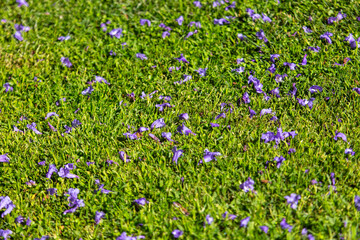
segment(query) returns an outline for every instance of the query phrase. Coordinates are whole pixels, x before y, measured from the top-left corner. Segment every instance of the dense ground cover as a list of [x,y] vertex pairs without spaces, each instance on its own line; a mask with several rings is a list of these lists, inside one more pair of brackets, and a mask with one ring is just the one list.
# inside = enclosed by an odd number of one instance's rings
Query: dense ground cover
[[359,239],[360,201],[356,197],[359,192],[359,115],[360,99],[357,39],[360,35],[359,4],[352,1],[252,1],[220,2],[165,1],[33,0],[22,6],[12,0],[2,0],[0,4],[0,71],[2,88],[0,94],[0,197],[0,229],[12,231],[11,237],[15,239],[32,239],[47,235],[53,239],[125,239],[123,232],[130,236],[144,236],[148,239],[168,239],[181,234],[183,239],[313,239]]

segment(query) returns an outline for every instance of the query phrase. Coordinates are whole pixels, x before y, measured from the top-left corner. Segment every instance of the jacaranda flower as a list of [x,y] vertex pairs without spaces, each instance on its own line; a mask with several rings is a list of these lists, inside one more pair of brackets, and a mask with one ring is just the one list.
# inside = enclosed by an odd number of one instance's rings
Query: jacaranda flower
[[172,233],[174,238],[179,238],[182,234],[183,236],[183,231],[176,229],[172,231]]
[[139,205],[143,206],[147,203],[148,203],[150,202],[145,199],[147,198],[141,198],[134,200],[133,203]]
[[332,41],[330,37],[334,35],[333,34],[329,32],[325,32],[324,34],[320,36],[320,39],[324,39],[330,44],[332,44]]
[[347,148],[346,150],[345,148],[345,154],[351,154],[353,157],[355,154],[355,153],[351,148]]
[[180,62],[189,63],[183,55],[182,53],[179,58],[174,58]]
[[206,217],[206,221],[208,225],[211,225],[213,223],[214,219],[215,218],[211,217],[211,216],[209,213]]
[[96,211],[95,216],[95,223],[96,225],[99,224],[101,219],[105,217],[105,213],[101,211]]
[[118,28],[111,30],[109,33],[109,34],[112,38],[115,37],[119,39],[122,37],[122,31],[124,31],[120,28]]
[[60,57],[62,58],[60,59],[62,64],[67,67],[69,68],[72,67],[72,63],[70,62],[69,58],[64,57]]
[[201,8],[202,6],[200,1],[194,1],[193,3],[195,7]]
[[287,223],[285,218],[284,217],[280,223],[281,228],[285,230],[286,229],[289,231],[287,232],[291,232],[293,227],[294,226],[292,226]]
[[360,196],[355,195],[354,201],[355,207],[359,212],[360,210]]
[[272,20],[267,16],[263,13],[262,14],[262,20],[265,22],[272,22]]
[[161,135],[162,137],[171,142],[173,142],[175,141],[171,139],[172,134],[169,132],[162,132]]
[[241,188],[244,192],[253,191],[254,189],[254,185],[255,183],[249,176],[248,181],[247,179],[244,183],[240,184],[240,190]]
[[347,140],[346,135],[340,132],[336,131],[335,132],[334,140],[336,140],[337,142],[338,138],[340,138],[344,141],[347,142]]
[[91,85],[80,93],[83,95],[90,95],[94,90],[92,86]]
[[179,120],[188,120],[189,119],[189,115],[187,113],[183,113],[178,116],[179,118]]
[[306,60],[307,54],[305,54],[301,63],[298,64],[300,65],[304,65],[302,66],[307,65],[307,58]]
[[219,152],[211,152],[207,149],[205,149],[204,152],[204,162],[206,163],[216,159],[217,156],[221,156],[221,153]]
[[203,68],[200,68],[196,71],[199,73],[200,77],[205,77],[206,75],[207,68],[201,69]]
[[58,37],[58,40],[61,41],[65,41],[70,39],[72,37],[70,36],[62,36]]
[[263,40],[266,44],[268,41],[268,40],[265,35],[264,31],[261,29],[260,30],[260,31],[256,33],[256,37],[258,37],[258,39]]
[[282,65],[287,66],[289,66],[290,70],[295,70],[296,66],[296,64],[294,63],[283,62],[285,63]]
[[287,200],[287,204],[289,204],[291,208],[295,209],[297,208],[298,202],[301,198],[301,196],[294,193],[293,193],[291,194],[289,195],[291,196],[287,196],[283,197]]
[[3,218],[8,214],[12,212],[11,211],[15,208],[15,206],[12,201],[8,196],[2,197],[4,196],[0,196],[0,210],[4,208],[5,208],[5,210],[1,215],[2,219]]
[[181,26],[184,20],[184,18],[185,17],[181,16],[175,20],[179,23],[177,24]]
[[197,134],[193,133],[189,128],[187,128],[184,124],[183,122],[182,125],[177,127],[177,132],[181,134],[186,135],[186,136],[190,134],[195,135]]
[[219,25],[230,24],[230,22],[224,18],[219,18],[221,19],[214,19],[213,23],[216,25]]
[[246,227],[248,224],[250,220],[250,217],[247,217],[243,219],[240,221],[240,227]]
[[51,117],[52,116],[59,116],[54,112],[49,112],[45,118],[45,120]]
[[145,54],[139,53],[138,54],[137,52],[136,57],[142,60],[147,60],[148,59]]
[[173,163],[177,164],[178,160],[183,154],[183,150],[179,149],[178,150],[176,146],[174,146],[174,148],[172,150],[174,154],[173,157],[172,162],[173,160]]
[[13,91],[13,87],[11,87],[9,83],[6,83],[2,86],[5,88],[5,92]]
[[146,24],[150,27],[151,25],[151,21],[147,19],[140,19],[140,23],[142,27],[145,23]]
[[30,124],[27,124],[27,128],[35,132],[35,133],[41,135],[39,134],[43,134],[41,132],[36,129],[36,123],[34,122]]
[[269,229],[269,227],[265,226],[261,226],[259,227],[260,229],[261,230],[265,233],[267,234]]
[[161,118],[155,121],[151,124],[151,129],[160,128],[165,127],[166,125],[163,118]]
[[24,0],[16,0],[16,3],[18,3],[18,7],[24,6],[28,7],[30,5]]
[[10,159],[11,158],[7,157],[8,153],[7,153],[3,155],[0,155],[0,162],[4,162],[8,163]]
[[306,26],[304,26],[302,27],[305,33],[312,33],[313,31],[309,28]]

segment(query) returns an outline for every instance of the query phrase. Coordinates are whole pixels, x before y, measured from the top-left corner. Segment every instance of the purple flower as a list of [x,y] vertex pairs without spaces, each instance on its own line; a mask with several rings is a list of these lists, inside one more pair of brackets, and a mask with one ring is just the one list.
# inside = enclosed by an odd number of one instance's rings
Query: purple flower
[[255,114],[256,116],[256,112],[249,107],[250,118],[252,118]]
[[275,80],[277,83],[284,82],[282,81],[286,78],[284,77],[287,77],[287,74],[283,74],[283,75],[276,74],[275,76]]
[[359,212],[360,210],[360,196],[355,195],[354,201],[355,207]]
[[210,124],[212,128],[217,127],[221,126],[220,125],[216,123],[210,123]]
[[335,133],[334,140],[336,140],[337,142],[338,138],[340,138],[344,141],[347,142],[347,140],[346,135],[340,132],[336,131]]
[[19,132],[23,133],[23,131],[19,129],[14,125],[13,128],[14,133],[15,132]]
[[298,202],[301,198],[301,196],[294,193],[293,193],[291,194],[289,195],[291,196],[287,196],[283,197],[287,200],[287,204],[289,204],[292,209],[296,209],[298,204]]
[[216,120],[220,118],[226,118],[226,117],[225,113],[221,113],[215,117],[215,121]]
[[259,14],[255,14],[254,10],[253,10],[249,8],[247,8],[246,11],[252,19],[254,22],[257,18],[258,20],[261,16]]
[[131,140],[137,140],[138,138],[136,133],[131,134],[133,133],[123,133],[123,134],[125,137],[130,139]]
[[17,223],[21,223],[25,221],[25,218],[20,215],[15,219],[16,224]]
[[277,98],[280,98],[280,94],[279,96],[280,92],[278,87],[270,91],[270,94],[275,95],[276,95]]
[[37,165],[45,166],[46,162],[47,161],[41,161],[37,163],[39,164]]
[[173,163],[177,164],[178,160],[183,154],[183,150],[179,149],[178,150],[176,146],[174,146],[174,149],[173,147],[172,151],[174,155],[173,156],[173,160],[172,158]]
[[242,100],[245,104],[249,104],[251,100],[250,99],[249,94],[246,92],[245,92],[242,97]]
[[351,154],[353,157],[355,154],[355,153],[351,148],[347,148],[346,150],[345,148],[345,154]]
[[13,35],[15,39],[17,39],[19,41],[23,41],[22,33],[20,31],[16,31],[14,35]]
[[123,151],[119,151],[119,156],[122,161],[126,162],[130,162],[130,159],[127,154]]
[[245,63],[244,59],[242,58],[238,58],[240,59],[236,59],[236,63],[238,64]]
[[188,26],[190,27],[195,26],[197,28],[201,28],[201,23],[199,22],[195,22],[193,21],[189,23]]
[[77,196],[79,193],[79,189],[77,189],[69,188],[68,193],[65,193],[65,195],[69,195],[68,199],[69,203],[68,205],[73,208],[64,211],[63,214],[66,215],[68,213],[73,213],[80,207],[84,207],[85,205],[84,201],[82,199],[78,199]]
[[261,230],[265,233],[267,234],[269,229],[269,227],[265,226],[261,226],[259,227],[260,229]]
[[65,41],[70,39],[72,37],[70,36],[62,36],[58,37],[58,40],[61,41]]
[[265,35],[264,31],[261,29],[260,30],[260,31],[256,33],[256,38],[257,36],[259,40],[263,40],[266,44],[268,41],[268,40]]
[[165,30],[162,34],[162,38],[164,39],[169,36],[170,36],[170,32],[166,31]]
[[109,34],[111,37],[111,38],[115,37],[119,39],[121,38],[123,34],[122,33],[123,30],[121,28],[117,28],[112,30],[109,32]]
[[30,180],[30,181],[25,183],[26,185],[31,186],[35,186],[36,184],[36,182],[32,180]]
[[209,162],[213,160],[217,160],[216,157],[217,156],[221,156],[221,153],[219,152],[211,152],[207,149],[205,149],[204,152],[204,159],[205,163]]
[[214,217],[213,219],[209,213],[206,217],[206,221],[208,225],[211,225],[213,223],[214,219]]
[[241,189],[245,192],[253,191],[254,189],[254,185],[255,183],[249,176],[248,181],[247,179],[244,183],[240,184],[240,189]]
[[293,90],[291,91],[289,91],[288,95],[293,96],[291,97],[295,97],[297,91],[296,84],[297,83],[293,83]]
[[320,36],[320,39],[324,39],[330,44],[332,44],[332,41],[330,37],[334,35],[333,34],[329,32],[325,32],[324,34]]
[[314,102],[315,98],[310,98],[309,100],[305,99],[301,99],[297,98],[297,100],[300,105],[306,107],[304,106],[308,106],[311,110],[313,106],[313,100]]
[[274,63],[275,63],[275,60],[281,56],[278,54],[273,54],[271,55],[270,56],[270,61]]
[[238,36],[237,37],[242,41],[246,40],[244,39],[247,38],[246,36],[240,33],[236,35]]
[[105,217],[105,213],[101,211],[96,211],[95,216],[95,223],[96,225],[99,224],[100,220]]
[[267,16],[263,13],[262,14],[262,20],[265,22],[272,22],[272,20]]
[[49,118],[52,116],[59,116],[54,112],[49,112],[45,118],[45,121],[48,117]]
[[0,196],[0,210],[4,208],[6,209],[1,215],[2,219],[3,218],[8,214],[12,212],[11,211],[15,208],[15,206],[11,200],[8,196],[2,197],[4,196]]
[[167,108],[172,108],[173,106],[166,102],[167,103],[160,104],[156,104],[155,107],[159,109],[160,113],[161,112],[165,109],[163,108],[169,107]]
[[112,50],[110,50],[109,55],[112,56],[116,56],[116,53]]
[[172,233],[174,238],[179,238],[182,234],[183,236],[183,231],[176,229],[172,231]]
[[276,71],[275,64],[271,64],[271,66],[266,70],[269,71],[270,73],[274,73]]
[[16,3],[18,3],[18,7],[24,6],[28,7],[30,5],[24,0],[16,0]]
[[294,226],[292,226],[287,223],[285,218],[284,217],[280,223],[280,225],[283,230],[287,229],[289,233],[290,232],[291,232],[293,227]]
[[239,74],[245,71],[245,67],[240,67],[238,68],[232,69],[231,72],[237,72]]
[[3,155],[0,155],[0,162],[4,162],[9,163],[10,158],[6,156],[9,154],[7,153]]
[[271,109],[270,108],[268,109],[262,109],[260,113],[260,116],[263,116],[264,115],[273,113]]
[[56,167],[55,164],[50,164],[49,167],[49,169],[46,175],[47,176],[45,177],[50,179],[53,173],[57,173],[58,172]]
[[177,24],[181,26],[184,20],[184,18],[185,17],[181,16],[175,20],[179,23]]
[[95,76],[95,81],[94,79],[95,82],[104,83],[108,85],[110,85],[109,81],[108,83],[107,80],[100,76]]
[[355,39],[351,33],[350,33],[348,37],[346,37],[344,41],[350,42],[349,43],[351,48],[353,49],[357,48],[357,43],[360,43],[360,39],[359,37],[356,41]]
[[307,65],[307,58],[306,60],[307,54],[305,54],[301,63],[298,64],[300,65],[304,65],[302,66]]
[[179,58],[174,58],[180,62],[189,63],[183,55],[182,53]]
[[163,118],[161,118],[155,121],[151,124],[151,130],[157,128],[161,128],[166,126],[166,125]]
[[13,232],[12,231],[8,229],[6,230],[0,229],[0,237],[2,237],[5,239],[3,240],[7,240],[10,238],[9,234],[10,236]]
[[214,19],[213,23],[216,25],[219,25],[230,24],[230,22],[224,18],[219,18],[221,19]]
[[303,29],[305,33],[312,33],[313,31],[309,28],[307,26],[303,26],[302,29]]
[[5,92],[13,91],[13,87],[11,87],[9,83],[6,83],[2,86],[5,88]]
[[202,69],[202,68],[197,69],[199,70],[195,70],[199,73],[200,77],[205,77],[206,75],[207,68]]
[[30,124],[27,124],[27,128],[35,132],[35,133],[41,135],[39,134],[43,134],[41,132],[36,129],[36,123],[34,122]]
[[74,174],[70,173],[70,170],[73,170],[75,167],[75,165],[71,164],[66,164],[64,167],[59,169],[58,173],[59,177],[63,178],[67,178],[71,179],[74,178],[78,178],[80,177]]
[[193,133],[189,128],[187,128],[184,124],[183,122],[182,125],[177,127],[177,132],[184,135],[188,136],[190,134],[195,135],[197,134]]
[[142,27],[145,23],[146,24],[150,27],[151,25],[151,21],[147,19],[140,19],[140,24]]
[[296,152],[297,151],[293,148],[290,148],[288,152],[289,155]]
[[247,217],[243,219],[240,221],[240,227],[246,227],[248,224],[250,220],[250,217]]
[[173,142],[175,141],[171,139],[172,134],[169,132],[162,132],[161,135],[162,137],[171,142]]
[[234,9],[236,7],[236,3],[234,0],[231,4],[226,7],[225,6],[225,11],[231,10],[229,9],[232,8]]
[[202,6],[200,1],[194,1],[193,3],[195,7],[201,8]]
[[181,84],[188,81],[192,79],[192,76],[191,75],[187,75],[185,74],[183,75],[184,79],[179,81],[174,82],[174,84],[179,83],[177,84]]
[[289,66],[290,70],[295,70],[296,66],[296,64],[294,63],[283,62],[285,63],[282,65],[287,66]]
[[126,232],[123,232],[120,236],[115,239],[118,240],[132,240],[141,239],[145,239],[145,236],[139,235],[141,236],[127,236]]
[[29,217],[26,221],[26,225],[29,226],[30,226],[32,221],[31,221]]
[[55,188],[50,188],[46,190],[48,191],[47,192],[51,195],[57,194],[57,189]]
[[319,52],[321,48],[317,46],[315,47],[308,47],[308,49],[315,52]]
[[314,85],[309,88],[310,93],[322,92],[323,88],[317,85]]
[[134,199],[133,204],[137,204],[138,205],[143,206],[147,203],[148,203],[150,202],[145,199],[147,198],[140,198],[135,200]]
[[139,53],[138,54],[137,52],[136,57],[142,60],[147,60],[148,59],[145,54]]
[[90,95],[94,90],[92,86],[90,84],[90,86],[81,92],[81,94],[85,96],[86,95]]
[[179,120],[188,120],[189,119],[189,115],[187,113],[183,113],[178,116],[179,118]]
[[356,93],[360,94],[360,88],[353,88],[352,90],[358,92]]
[[275,157],[274,160],[276,163],[277,168],[280,168],[281,165],[286,159],[282,156],[278,157]]
[[60,59],[62,64],[67,67],[69,68],[73,66],[69,59],[69,58],[64,57],[60,57],[62,58]]

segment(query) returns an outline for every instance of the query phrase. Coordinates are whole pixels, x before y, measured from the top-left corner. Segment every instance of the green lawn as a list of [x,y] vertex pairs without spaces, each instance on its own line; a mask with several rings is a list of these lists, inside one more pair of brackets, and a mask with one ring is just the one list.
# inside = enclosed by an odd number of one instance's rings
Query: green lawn
[[[174,239],[172,232],[175,228],[184,232],[180,239],[312,239],[360,239],[360,203],[354,204],[355,195],[359,195],[360,155],[360,95],[352,89],[359,87],[359,51],[356,42],[360,36],[359,3],[354,1],[326,0],[280,1],[274,0],[236,1],[235,9],[228,2],[213,8],[213,2],[201,1],[201,9],[188,0],[116,0],[28,0],[28,6],[19,7],[15,0],[1,0],[0,8],[0,37],[0,156],[0,161],[0,196],[8,196],[16,207],[0,220],[0,229],[12,231],[11,239],[32,239],[48,236],[52,239],[115,239],[125,232],[130,236],[143,236],[147,239]],[[297,136],[285,138],[279,133],[274,141],[265,143],[262,137],[265,132],[277,132],[280,126],[283,132],[295,132]],[[134,134],[140,127],[150,128],[153,122],[162,118],[167,126]],[[287,204],[285,197],[293,193],[302,196],[297,204]],[[255,188],[246,192],[239,186],[251,177]],[[315,98],[312,108],[299,104],[300,99]],[[70,200],[66,194],[71,188],[80,190],[77,198]],[[195,134],[186,135],[178,132],[183,123]],[[274,61],[276,72],[270,73],[272,53],[281,55]],[[94,220],[96,212],[105,212],[105,216],[97,225]],[[174,164],[174,146],[184,152]],[[351,33],[354,37],[355,50],[344,39]],[[327,32],[332,33],[332,44],[319,37]],[[11,205],[0,199],[0,215]],[[51,163],[58,169],[50,178],[46,177]],[[309,88],[314,85],[322,86],[322,92],[310,93]],[[347,141],[333,139],[337,132],[345,133]],[[140,197],[150,201],[143,206],[132,202]],[[283,218],[293,227],[291,231],[280,226]],[[171,132],[174,143],[162,137],[162,132]],[[204,156],[204,149],[222,154],[218,156]],[[278,168],[274,158],[281,156],[286,159]],[[67,57],[73,66],[67,68],[60,60]],[[255,36],[262,29],[268,42]],[[288,74],[281,82],[276,81],[276,74]],[[236,215],[235,219],[223,218],[223,212]],[[151,26],[140,24],[140,19],[150,19]],[[241,100],[246,91],[249,95],[250,104]],[[262,109],[271,109],[272,113],[259,116]],[[181,113],[188,113],[189,120],[178,119]],[[110,31],[119,28],[118,37],[109,35]],[[102,81],[94,82],[95,76],[103,77],[109,84]],[[293,89],[294,82],[297,89],[296,96],[287,93]],[[156,105],[170,103],[162,112]],[[28,128],[34,122],[40,134]],[[278,87],[279,98],[269,92]],[[189,63],[176,61],[182,54]],[[50,196],[49,188],[56,188],[58,193]],[[19,41],[14,36],[17,29],[23,40]],[[91,86],[93,90],[89,95],[81,94]],[[240,227],[246,217],[250,217],[248,225]],[[307,54],[307,65],[300,65],[305,54]],[[297,64],[294,71],[284,62]],[[207,69],[204,77],[199,74],[199,68]],[[126,159],[120,159],[119,151],[126,152]],[[201,26],[188,26],[190,22],[201,22]],[[264,23],[262,13],[273,21]],[[69,40],[59,41],[59,36],[70,36]],[[146,60],[135,57],[139,53],[145,54]],[[336,18],[341,9],[346,18]],[[257,113],[250,119],[249,107]],[[176,21],[181,15],[184,19],[181,26]],[[305,33],[303,26],[309,27],[313,33]],[[44,119],[50,111],[58,115]],[[80,126],[71,126],[75,119],[80,121]],[[354,155],[344,153],[349,148],[355,151]],[[307,49],[320,46],[318,53]],[[335,17],[333,24],[328,24],[328,17]],[[62,214],[75,206],[74,213]],[[19,214],[26,220],[17,224]],[[268,226],[267,235],[259,226]],[[101,192],[101,184],[111,193]],[[30,30],[19,27],[14,24],[29,26]],[[25,223],[28,218],[32,221],[29,227]],[[212,127],[209,123],[217,123],[220,127]],[[238,37],[240,33],[247,37],[243,40]],[[159,140],[148,137],[153,133]],[[263,94],[271,97],[267,102]],[[249,15],[247,8],[255,12]],[[297,151],[289,154],[290,148]],[[242,57],[244,62],[236,64]],[[133,134],[127,138],[124,133]],[[304,227],[308,232],[302,235]]]

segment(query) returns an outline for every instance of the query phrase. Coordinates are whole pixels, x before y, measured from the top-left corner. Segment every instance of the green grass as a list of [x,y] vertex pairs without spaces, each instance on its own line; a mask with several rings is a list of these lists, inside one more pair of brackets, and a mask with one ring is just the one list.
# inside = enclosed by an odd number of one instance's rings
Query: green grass
[[[15,91],[6,93],[2,87],[0,94],[0,154],[9,153],[10,163],[0,163],[0,196],[9,196],[17,207],[0,221],[0,229],[9,229],[14,232],[12,239],[30,239],[47,235],[55,239],[115,239],[125,230],[128,234],[143,235],[148,239],[173,239],[171,233],[175,228],[184,231],[183,239],[302,239],[301,231],[304,227],[317,239],[356,239],[360,237],[359,229],[360,215],[354,205],[354,196],[359,195],[360,97],[352,88],[359,86],[359,50],[352,50],[344,39],[350,33],[359,38],[360,25],[356,18],[359,14],[359,4],[352,1],[321,1],[317,0],[291,1],[237,1],[235,9],[224,11],[225,4],[215,9],[204,2],[201,9],[195,8],[191,1],[144,1],[29,0],[30,6],[18,8],[14,0],[2,0],[0,4],[0,16],[9,22],[0,24],[0,86],[8,81]],[[270,108],[275,112],[284,131],[295,131],[298,135],[288,143],[282,142],[274,149],[274,142],[265,144],[260,141],[262,132],[275,131],[280,124],[269,121],[271,115],[259,116],[260,109]],[[146,132],[140,140],[126,140],[122,133],[133,132],[141,126],[149,127],[158,118],[165,118],[166,127],[151,132],[160,138],[162,132],[171,132],[177,144],[164,141],[160,144],[148,137]],[[281,98],[272,97],[267,103],[248,83],[248,70],[253,70],[267,92],[277,87],[281,90]],[[295,81],[298,89],[297,97],[309,99],[311,95],[308,90],[311,85],[321,85],[324,89],[323,93],[312,94],[316,99],[312,110],[286,95]],[[62,179],[55,173],[50,180],[45,177],[49,164],[56,164],[58,169],[67,163],[76,163],[77,168],[72,171],[80,179]],[[69,188],[78,188],[86,206],[78,209],[72,214],[62,215],[69,208],[66,193]],[[266,69],[270,67],[269,55],[274,53],[282,54],[276,62],[276,74],[288,73],[289,77],[279,85]],[[191,118],[185,123],[197,136],[184,136],[175,133],[181,122],[177,116],[186,112]],[[272,19],[273,23],[253,22],[246,12],[246,8],[252,8],[258,13],[264,13]],[[123,28],[122,39],[111,38],[100,29],[100,24],[110,20],[108,29]],[[94,92],[88,97],[80,94],[97,74],[112,84],[94,83]],[[234,111],[224,119],[214,120],[223,102],[235,104]],[[171,96],[174,107],[160,113],[154,105],[161,103],[159,95]],[[198,165],[206,148],[222,154],[216,161]],[[13,38],[15,23],[32,27],[29,32],[23,33],[24,41],[20,42]],[[289,208],[284,197],[292,193],[301,194],[297,210]],[[256,193],[244,193],[238,186],[250,177],[254,180]],[[280,154],[287,159],[278,170],[273,164],[266,170],[264,164]],[[174,59],[182,53],[191,64],[182,64],[182,70],[169,73],[168,67],[181,65]],[[292,72],[283,62],[300,63],[305,53],[309,64]],[[186,40],[187,32],[196,30],[187,26],[190,21],[200,21],[202,26],[199,32]],[[326,23],[327,17],[336,16],[341,9],[348,17],[332,25]],[[172,149],[174,145],[185,152],[176,165],[172,163]],[[83,124],[63,137],[64,125],[70,125],[75,118]],[[213,19],[236,15],[229,25],[213,25]],[[245,72],[237,74],[230,71],[237,67],[236,58],[245,58]],[[270,42],[258,52],[263,42],[254,35],[262,28]],[[163,30],[157,26],[162,22],[173,29],[169,38],[161,39]],[[109,194],[96,193],[95,179],[99,179],[106,189],[113,191]],[[33,221],[31,227],[13,222],[19,214]],[[143,196],[151,202],[143,207],[132,206],[132,201]],[[329,45],[318,37],[327,31],[333,33],[333,44]],[[251,103],[238,105],[237,101],[246,90],[250,95]],[[345,133],[349,143],[333,140],[335,131]],[[94,224],[95,211],[103,211],[107,215],[98,225]],[[331,171],[335,173],[337,193],[329,191]],[[281,229],[279,224],[282,218],[294,227],[291,233]],[[62,56],[69,57],[74,67],[66,69],[60,61]],[[125,151],[132,161],[126,164],[120,160],[118,151]],[[183,79],[183,74],[192,75],[192,79],[180,86],[172,83]],[[25,126],[35,121],[41,135],[35,134]],[[223,220],[221,216],[225,211],[238,216],[235,220]],[[240,219],[252,216],[247,228],[239,228]],[[155,90],[160,91],[150,99],[139,98],[142,91],[147,94]],[[214,219],[214,223],[203,228],[203,222],[209,213]],[[140,18],[151,19],[152,27],[140,26]],[[302,51],[309,46],[321,46],[319,53]],[[47,196],[47,188],[58,188],[58,196]],[[216,122],[223,126],[231,125],[231,131],[225,127],[211,129],[210,122]],[[197,68],[208,68],[206,77],[200,79]],[[189,213],[188,217],[172,203],[179,202]],[[333,66],[334,62],[342,63],[345,56],[352,59],[344,66]],[[148,60],[142,61],[134,57],[138,52],[146,54]],[[253,119],[249,118],[248,105],[258,113]],[[356,156],[344,155],[345,148],[353,148]],[[47,112],[56,112],[59,116],[44,120]],[[57,37],[71,35],[70,41],[58,42]],[[268,235],[260,231],[261,224],[270,227]],[[309,26],[314,32],[306,35],[301,26]],[[181,14],[185,20],[181,27],[175,21]],[[249,38],[242,42],[236,36],[241,32]],[[46,122],[50,123],[59,130],[52,133]],[[23,133],[13,132],[13,125],[27,132]],[[135,102],[126,96],[132,92],[136,94]],[[26,186],[28,180],[34,180],[37,186]],[[107,158],[119,163],[111,165],[106,164]],[[289,148],[296,148],[296,153],[287,155]],[[61,98],[67,99],[58,106],[54,104]],[[323,184],[310,185],[313,178]],[[38,166],[39,161],[46,161],[47,166]],[[116,53],[115,57],[109,57],[110,49]],[[29,120],[19,121],[21,116],[26,116]],[[33,80],[35,76],[42,81],[37,83]],[[291,37],[295,30],[299,35]],[[89,161],[96,163],[87,167]]]

